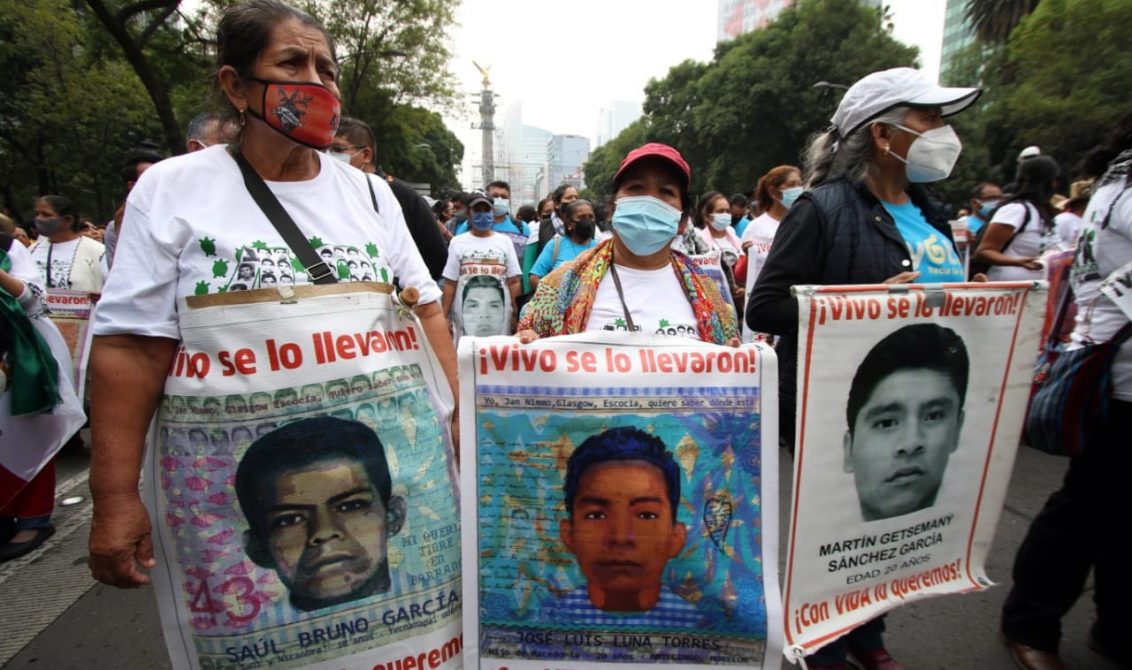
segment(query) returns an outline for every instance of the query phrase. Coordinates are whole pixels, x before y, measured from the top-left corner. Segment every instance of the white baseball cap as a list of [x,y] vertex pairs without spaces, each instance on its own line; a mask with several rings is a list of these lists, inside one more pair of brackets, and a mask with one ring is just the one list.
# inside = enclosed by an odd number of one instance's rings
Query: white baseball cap
[[896,107],[940,107],[943,116],[954,114],[968,107],[979,97],[981,90],[976,88],[948,88],[932,83],[917,70],[909,67],[900,67],[872,73],[857,81],[845,94],[831,120],[843,139],[867,123]]
[[1021,161],[1025,159],[1035,157],[1041,155],[1041,151],[1039,147],[1035,145],[1032,145],[1022,149],[1018,156],[1018,161]]

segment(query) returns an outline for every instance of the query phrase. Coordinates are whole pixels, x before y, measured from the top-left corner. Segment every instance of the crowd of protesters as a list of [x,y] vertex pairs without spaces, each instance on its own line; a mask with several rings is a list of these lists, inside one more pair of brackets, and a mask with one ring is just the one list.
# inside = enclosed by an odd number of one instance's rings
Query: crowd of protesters
[[[333,49],[325,32],[307,16],[273,0],[255,0],[227,11],[229,19],[252,5],[268,23],[221,21],[218,80],[224,112],[197,116],[189,126],[186,154],[169,159],[150,151],[135,152],[122,168],[126,197],[111,222],[88,222],[65,194],[45,194],[34,202],[34,218],[24,227],[0,215],[0,300],[5,321],[0,384],[6,390],[23,378],[22,360],[35,351],[61,369],[56,384],[67,384],[69,366],[34,336],[12,337],[28,323],[49,324],[44,297],[56,290],[79,291],[96,297],[92,410],[94,433],[92,488],[96,503],[91,564],[96,578],[122,587],[144,583],[153,558],[140,551],[150,527],[136,488],[146,432],[178,341],[178,300],[217,285],[211,259],[190,250],[187,240],[205,238],[230,249],[267,233],[248,224],[257,213],[239,175],[246,167],[265,181],[306,234],[325,240],[323,258],[341,279],[398,283],[421,291],[416,307],[429,341],[456,388],[454,338],[517,334],[522,341],[588,331],[625,331],[686,337],[735,346],[746,331],[774,342],[781,362],[780,424],[786,448],[793,446],[797,310],[790,286],[1043,279],[1046,255],[1076,248],[1071,278],[1079,310],[1070,345],[1112,340],[1129,320],[1096,289],[1102,279],[1132,260],[1132,113],[1120,121],[1077,170],[1067,170],[1035,146],[1021,150],[1012,184],[981,181],[957,209],[941,201],[929,185],[950,177],[962,144],[947,120],[977,100],[978,89],[940,88],[909,67],[870,73],[848,89],[827,129],[814,134],[798,165],[780,165],[753,179],[750,193],[691,192],[693,169],[676,147],[647,143],[624,156],[605,202],[590,201],[572,184],[562,184],[537,203],[515,203],[510,185],[500,180],[432,201],[380,169],[374,133],[364,121],[347,117],[322,132],[281,126],[266,109],[273,88],[304,92],[318,113],[339,118]],[[1132,659],[1118,644],[1129,618],[1123,604],[1132,582],[1119,563],[1119,530],[1132,501],[1119,478],[1132,462],[1126,443],[1132,417],[1132,347],[1124,345],[1115,356],[1112,417],[1039,515],[1018,554],[1001,625],[1020,667],[1057,670],[1061,618],[1081,594],[1089,569],[1096,569],[1097,620],[1088,643],[1099,652],[1127,665]],[[0,562],[28,554],[51,536],[54,474],[48,463],[0,508]],[[808,657],[808,668],[845,668],[849,658],[868,670],[900,670],[884,646],[882,616]],[[318,279],[315,265],[298,273],[276,258],[271,265],[233,269],[222,290],[249,290]],[[261,57],[291,43],[315,45],[284,65]],[[384,227],[372,236],[349,223],[375,211]],[[261,54],[236,46],[258,29]],[[370,244],[382,250],[365,261],[349,253]],[[468,269],[486,264],[504,268],[492,274]],[[12,416],[29,409],[2,405]]]

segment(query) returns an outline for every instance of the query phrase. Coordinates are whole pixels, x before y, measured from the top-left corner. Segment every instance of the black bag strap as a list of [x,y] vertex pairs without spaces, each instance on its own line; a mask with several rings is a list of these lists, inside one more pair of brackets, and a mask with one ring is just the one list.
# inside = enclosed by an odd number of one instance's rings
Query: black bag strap
[[380,214],[380,212],[374,188],[371,180],[373,176],[366,174],[366,180],[374,211]]
[[324,262],[285,209],[237,148],[233,146],[228,149],[240,169],[247,189],[255,202],[302,264],[306,273],[314,284],[332,284],[338,281],[332,268]]

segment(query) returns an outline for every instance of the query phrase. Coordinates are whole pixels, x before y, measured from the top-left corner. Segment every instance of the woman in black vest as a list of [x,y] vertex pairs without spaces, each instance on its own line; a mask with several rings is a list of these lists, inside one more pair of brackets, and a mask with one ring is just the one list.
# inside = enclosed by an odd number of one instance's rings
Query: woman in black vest
[[[965,273],[953,246],[947,213],[922,185],[948,177],[962,146],[943,118],[967,108],[981,93],[977,88],[940,88],[912,68],[894,68],[865,76],[846,92],[826,131],[815,136],[806,151],[806,190],[788,211],[745,309],[747,324],[754,331],[783,336],[777,350],[780,358],[780,431],[792,451],[796,386],[798,307],[790,286],[804,284],[827,285],[965,281]],[[844,669],[849,652],[865,670],[902,670],[883,647],[883,616],[869,622],[806,658],[809,669]]]

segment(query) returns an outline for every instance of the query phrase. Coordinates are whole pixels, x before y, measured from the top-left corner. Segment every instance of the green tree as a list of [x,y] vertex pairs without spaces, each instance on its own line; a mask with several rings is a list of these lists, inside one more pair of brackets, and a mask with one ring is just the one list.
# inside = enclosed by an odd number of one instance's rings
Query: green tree
[[67,0],[39,0],[31,4],[20,0],[0,0],[0,194],[5,205],[20,219],[28,213],[37,194],[60,193],[75,200],[84,214],[102,220],[109,218],[123,185],[118,174],[119,150],[160,131],[145,90],[130,67],[122,59],[98,58],[91,46],[93,40],[84,16]]
[[1020,24],[1011,37],[1008,50],[1009,69],[1015,76],[1004,85],[996,98],[1002,102],[1003,130],[1018,129],[1012,138],[1020,145],[1036,144],[1065,165],[1075,163],[1083,153],[1096,144],[1107,127],[1130,108],[1127,83],[1132,77],[1132,54],[1128,49],[1128,37],[1132,32],[1132,4],[1124,0],[1046,0]]
[[459,0],[307,0],[305,7],[312,15],[321,20],[336,42],[342,72],[339,83],[344,107],[348,110],[355,109],[366,91],[383,90],[397,103],[428,101],[435,104],[450,103],[455,91],[448,65],[451,55],[446,46],[445,32],[455,21],[455,11]]
[[[185,80],[169,78],[169,68],[163,68],[160,61],[164,60],[166,65],[175,64],[173,70],[182,69],[186,60],[202,54],[202,50],[189,48],[190,44],[200,47],[201,41],[195,30],[196,24],[187,21],[182,31],[173,26],[173,20],[179,17],[181,0],[140,0],[134,3],[110,0],[85,0],[93,15],[118,45],[121,53],[145,88],[161,126],[168,151],[175,154],[185,152],[183,130],[174,105],[173,89]],[[192,89],[199,91],[201,81],[196,78],[204,76],[204,64],[200,58],[189,71],[193,79],[187,82]],[[165,59],[155,53],[164,52]]]
[[[720,190],[728,193],[751,191],[758,177],[777,164],[798,164],[808,136],[828,125],[838,99],[829,88],[814,88],[816,81],[846,85],[873,71],[915,63],[917,49],[896,42],[888,32],[886,15],[852,0],[804,0],[781,13],[778,19],[765,28],[718,45],[711,63],[685,62],[672,68],[665,78],[648,83],[642,121],[624,132],[634,142],[644,139],[666,142],[678,148],[693,167],[693,191]],[[630,147],[619,137],[594,153],[585,168],[588,187],[597,194],[607,194],[612,185],[604,180],[610,164],[617,166],[608,153],[619,152],[618,161]]]
[[1041,0],[968,0],[965,12],[968,24],[972,26],[979,40],[989,44],[1005,43],[1014,29],[1024,17],[1034,11]]

